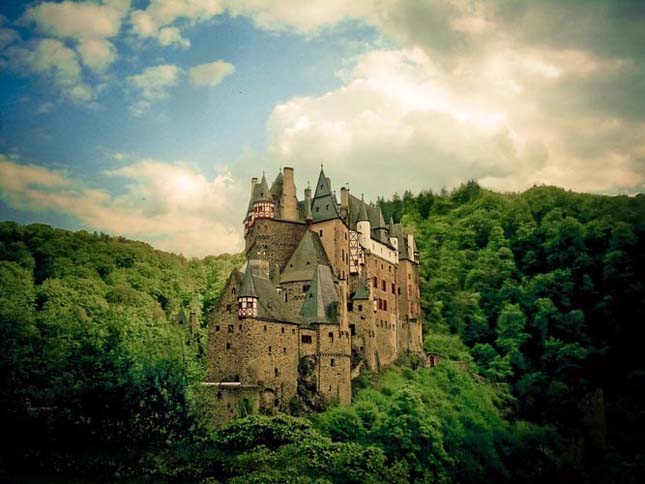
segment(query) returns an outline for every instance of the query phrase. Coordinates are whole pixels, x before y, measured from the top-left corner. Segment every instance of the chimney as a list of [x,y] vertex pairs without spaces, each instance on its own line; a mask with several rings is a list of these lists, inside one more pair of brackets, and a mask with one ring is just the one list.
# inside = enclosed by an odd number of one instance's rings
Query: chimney
[[291,167],[283,167],[283,183],[282,206],[282,218],[287,220],[296,221],[298,220],[298,202],[296,194],[296,188],[294,178],[294,169]]
[[340,199],[341,210],[347,210],[349,202],[348,203],[349,191],[346,187],[342,187],[341,190],[341,201]]

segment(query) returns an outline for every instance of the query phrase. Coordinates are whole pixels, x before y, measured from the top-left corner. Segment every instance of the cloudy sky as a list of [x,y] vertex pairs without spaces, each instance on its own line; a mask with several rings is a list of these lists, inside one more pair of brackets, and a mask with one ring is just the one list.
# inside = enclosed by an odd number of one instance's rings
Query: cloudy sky
[[34,1],[2,0],[0,10],[0,218],[113,233],[150,242],[159,248],[196,256],[241,250],[241,220],[247,203],[249,178],[265,172],[272,179],[281,166],[295,166],[299,191],[316,178],[321,161],[336,188],[344,184],[371,199],[411,190],[451,188],[470,178],[497,190],[516,191],[541,183],[594,193],[638,193],[645,189],[645,1],[533,1],[529,2],[458,0],[137,0]]

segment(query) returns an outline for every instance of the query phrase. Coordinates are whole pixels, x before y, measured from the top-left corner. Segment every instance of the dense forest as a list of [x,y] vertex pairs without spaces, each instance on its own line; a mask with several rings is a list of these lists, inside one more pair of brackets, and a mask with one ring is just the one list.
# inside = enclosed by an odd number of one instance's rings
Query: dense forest
[[[205,375],[206,320],[230,271],[243,261],[239,254],[192,260],[158,251],[146,244],[100,234],[59,230],[43,225],[0,224],[0,422],[4,436],[0,453],[0,480],[41,482],[54,477],[59,481],[236,482],[541,482],[545,481],[642,482],[645,475],[645,402],[641,395],[645,382],[645,367],[639,355],[644,317],[645,197],[609,197],[574,193],[551,187],[537,187],[520,194],[497,194],[470,182],[451,192],[410,194],[379,201],[387,217],[402,221],[415,232],[420,252],[426,352],[439,356],[439,365],[428,369],[418,358],[408,357],[382,373],[364,373],[356,383],[352,405],[301,417],[250,415],[217,430],[210,427],[200,384]],[[190,324],[193,312],[199,324]]]

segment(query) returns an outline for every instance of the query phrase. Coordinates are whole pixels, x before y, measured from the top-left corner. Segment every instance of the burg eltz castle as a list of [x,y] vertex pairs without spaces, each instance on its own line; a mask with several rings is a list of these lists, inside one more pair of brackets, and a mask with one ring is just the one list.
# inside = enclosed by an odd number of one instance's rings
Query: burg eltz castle
[[246,263],[228,277],[218,308],[210,314],[209,331],[208,385],[212,390],[216,421],[221,422],[252,411],[269,413],[321,407],[326,403],[350,404],[351,382],[363,368],[378,370],[404,353],[422,353],[422,329],[419,300],[418,256],[413,235],[406,233],[400,223],[385,222],[381,209],[354,196],[343,186],[338,198],[322,168],[314,190],[305,188],[303,201],[297,198],[293,168],[284,168],[269,187],[266,177],[251,179],[251,195],[244,222]]

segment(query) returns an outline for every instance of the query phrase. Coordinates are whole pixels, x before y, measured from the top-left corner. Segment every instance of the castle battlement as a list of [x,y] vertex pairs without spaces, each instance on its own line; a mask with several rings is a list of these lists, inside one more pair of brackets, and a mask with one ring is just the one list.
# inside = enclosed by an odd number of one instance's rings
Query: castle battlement
[[214,402],[216,420],[221,422],[249,411],[294,411],[317,408],[328,402],[351,403],[351,379],[359,374],[361,368],[378,369],[392,363],[400,354],[423,351],[418,271],[419,258],[413,235],[406,233],[402,225],[391,220],[386,225],[381,209],[353,196],[345,187],[341,188],[339,203],[322,168],[314,191],[305,188],[303,200],[297,199],[293,168],[283,168],[269,188],[266,177],[252,179],[250,199],[243,223],[244,227],[246,264],[228,277],[219,305],[209,317],[209,388],[218,390]]

